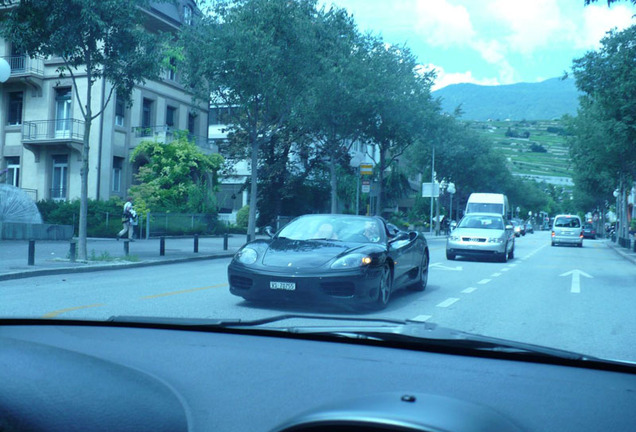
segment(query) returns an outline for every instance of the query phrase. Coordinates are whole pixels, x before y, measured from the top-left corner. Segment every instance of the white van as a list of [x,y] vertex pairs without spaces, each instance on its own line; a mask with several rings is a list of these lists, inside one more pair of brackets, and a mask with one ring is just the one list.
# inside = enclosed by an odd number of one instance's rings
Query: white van
[[508,219],[510,214],[507,196],[503,194],[489,193],[472,193],[467,202],[465,214],[472,213],[492,213],[501,214],[506,219]]

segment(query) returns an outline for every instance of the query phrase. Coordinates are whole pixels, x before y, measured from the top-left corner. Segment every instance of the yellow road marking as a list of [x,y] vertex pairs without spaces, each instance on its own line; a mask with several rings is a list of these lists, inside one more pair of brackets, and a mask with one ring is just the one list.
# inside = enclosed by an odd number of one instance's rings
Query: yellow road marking
[[221,284],[203,287],[189,289],[170,292],[142,297],[142,299],[151,299],[163,297],[172,295],[176,295],[185,293],[189,293],[208,289],[225,287],[229,285],[224,283],[225,284]]
[[69,308],[62,309],[54,311],[48,313],[43,315],[42,318],[52,318],[64,313],[77,310],[95,307],[98,307],[105,306],[105,304],[91,304],[93,305],[88,305]]

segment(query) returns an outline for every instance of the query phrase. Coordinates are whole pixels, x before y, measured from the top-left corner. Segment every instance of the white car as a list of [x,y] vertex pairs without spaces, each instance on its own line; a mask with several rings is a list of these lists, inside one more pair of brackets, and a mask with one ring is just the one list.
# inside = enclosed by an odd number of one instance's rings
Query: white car
[[557,215],[554,220],[551,235],[551,245],[554,246],[557,244],[573,244],[581,248],[583,244],[583,226],[580,217],[576,215]]
[[502,215],[490,213],[471,213],[464,216],[456,228],[447,239],[446,252],[447,259],[454,260],[458,255],[467,256],[496,257],[500,262],[506,262],[514,257],[515,237],[513,227]]

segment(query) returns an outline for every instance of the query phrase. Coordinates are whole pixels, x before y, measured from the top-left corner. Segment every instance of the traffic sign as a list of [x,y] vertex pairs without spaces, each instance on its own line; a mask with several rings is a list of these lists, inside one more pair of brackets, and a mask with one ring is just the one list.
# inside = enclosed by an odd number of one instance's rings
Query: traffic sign
[[373,175],[373,164],[360,164],[360,174],[363,175]]
[[370,187],[371,189],[370,181],[368,180],[363,180],[362,183],[362,193],[370,193]]

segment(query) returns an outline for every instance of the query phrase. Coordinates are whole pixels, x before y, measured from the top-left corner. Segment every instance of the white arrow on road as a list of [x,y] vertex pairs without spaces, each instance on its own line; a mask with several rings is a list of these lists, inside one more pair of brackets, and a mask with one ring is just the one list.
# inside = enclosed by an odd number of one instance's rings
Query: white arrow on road
[[456,267],[451,267],[445,266],[440,263],[434,263],[429,265],[432,268],[437,268],[445,270],[456,271],[462,271],[464,267],[460,266]]
[[571,290],[572,293],[580,293],[580,276],[583,276],[589,278],[593,278],[593,277],[586,273],[580,270],[576,269],[562,274],[559,276],[567,276],[572,275]]

